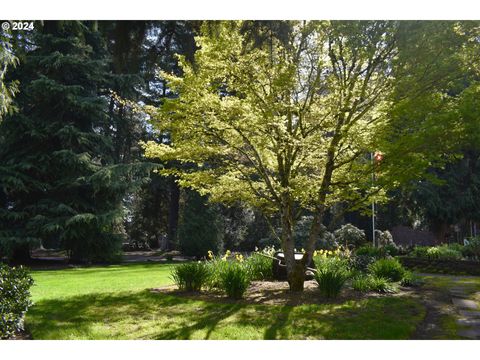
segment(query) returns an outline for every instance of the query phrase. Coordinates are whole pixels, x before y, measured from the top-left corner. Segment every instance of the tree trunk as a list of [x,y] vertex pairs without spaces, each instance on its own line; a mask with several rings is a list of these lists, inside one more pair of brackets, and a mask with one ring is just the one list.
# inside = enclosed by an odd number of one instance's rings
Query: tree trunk
[[179,212],[180,189],[174,177],[172,177],[170,185],[170,196],[168,216],[168,226],[166,250],[170,250],[173,249],[176,241],[176,235],[178,226]]
[[293,214],[291,201],[286,194],[282,203],[283,208],[281,217],[282,223],[282,245],[284,252],[288,284],[289,282],[290,291],[299,292],[304,291],[305,271],[305,264],[303,260],[299,261],[295,261],[295,256],[293,231]]

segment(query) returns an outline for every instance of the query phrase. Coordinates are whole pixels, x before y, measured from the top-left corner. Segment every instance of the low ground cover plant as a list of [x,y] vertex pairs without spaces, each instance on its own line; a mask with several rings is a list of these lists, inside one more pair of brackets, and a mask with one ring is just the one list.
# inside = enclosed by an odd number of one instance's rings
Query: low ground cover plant
[[28,309],[32,304],[30,297],[30,289],[33,284],[33,280],[26,269],[22,267],[10,267],[6,265],[0,264],[0,339],[6,339],[14,336],[16,332],[23,330],[23,325],[24,317]]
[[414,274],[410,271],[405,271],[405,272],[400,282],[400,285],[406,287],[413,287],[418,286],[422,284],[422,281],[420,277]]
[[369,274],[361,274],[356,277],[352,279],[352,288],[357,291],[364,292],[374,291],[381,293],[392,293],[396,291],[394,285],[389,282],[389,280],[383,277],[379,277]]

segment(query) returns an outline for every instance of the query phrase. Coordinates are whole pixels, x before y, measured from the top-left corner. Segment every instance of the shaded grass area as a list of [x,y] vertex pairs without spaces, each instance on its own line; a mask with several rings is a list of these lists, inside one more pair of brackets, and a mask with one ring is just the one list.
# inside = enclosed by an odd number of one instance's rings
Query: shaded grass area
[[93,294],[63,299],[50,299],[41,301],[31,309],[28,318],[28,325],[34,339],[405,339],[409,338],[424,315],[424,309],[419,303],[411,299],[395,297],[383,297],[371,298],[360,301],[351,301],[338,305],[329,304],[323,305],[282,306],[211,303],[142,290],[134,292],[122,292],[114,294]]
[[60,270],[34,271],[33,276],[37,284],[32,290],[34,305],[27,314],[26,325],[34,339],[408,339],[425,316],[425,309],[418,300],[406,297],[377,297],[349,301],[339,304],[321,304],[296,306],[280,305],[256,305],[241,303],[221,303],[196,300],[174,295],[151,292],[145,289],[157,287],[171,283],[170,274],[171,264],[131,264],[123,265]]
[[[428,275],[426,274],[422,277],[425,282],[424,287],[425,291],[434,290],[435,292],[434,296],[431,295],[430,301],[435,301],[435,297],[441,300],[436,303],[436,322],[440,327],[430,338],[438,340],[444,340],[465,339],[458,335],[459,330],[466,328],[457,323],[458,316],[451,302],[450,289],[460,287],[464,288],[467,293],[471,293],[480,292],[480,277],[472,276],[464,276]],[[476,301],[480,304],[479,299],[471,298]]]

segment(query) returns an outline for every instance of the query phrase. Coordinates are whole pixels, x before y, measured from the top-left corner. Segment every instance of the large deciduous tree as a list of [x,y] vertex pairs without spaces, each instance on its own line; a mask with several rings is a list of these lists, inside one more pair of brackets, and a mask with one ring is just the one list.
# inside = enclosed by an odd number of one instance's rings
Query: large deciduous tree
[[[398,60],[399,23],[387,21],[328,22],[291,22],[278,37],[268,28],[265,42],[253,41],[260,36],[250,36],[241,22],[206,23],[203,27],[203,35],[197,38],[198,49],[193,66],[180,56],[183,77],[164,74],[171,89],[178,94],[178,98],[166,100],[153,117],[155,125],[172,136],[171,144],[148,142],[145,147],[147,156],[180,161],[189,166],[162,171],[178,175],[180,185],[198,190],[202,194],[208,194],[211,200],[227,203],[239,200],[261,209],[267,214],[278,213],[281,218],[281,241],[285,256],[290,290],[303,291],[305,266],[310,261],[326,210],[334,203],[346,200],[355,208],[381,195],[384,188],[395,184],[395,159],[387,153],[384,166],[372,164],[369,154],[394,140],[395,128],[387,116],[396,82],[397,65],[405,68],[405,64]],[[313,212],[313,220],[302,261],[295,261],[293,228],[303,208]],[[416,172],[423,162],[417,161],[403,175]],[[372,186],[372,170],[377,172],[377,186]]]

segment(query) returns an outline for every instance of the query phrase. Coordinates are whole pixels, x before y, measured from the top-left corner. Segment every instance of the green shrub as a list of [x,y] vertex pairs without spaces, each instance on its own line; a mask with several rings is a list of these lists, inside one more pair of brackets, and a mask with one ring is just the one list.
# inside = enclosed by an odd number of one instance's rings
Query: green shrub
[[462,251],[464,247],[462,244],[456,243],[451,243],[447,245],[449,249],[456,250],[454,251],[462,252]]
[[480,259],[480,238],[478,235],[477,237],[469,239],[469,243],[463,247],[462,247],[461,251],[463,256],[470,258]]
[[390,243],[383,246],[383,251],[384,249],[385,254],[393,257],[398,255],[400,254],[400,250],[399,247],[394,244]]
[[388,279],[382,277],[378,277],[374,276],[372,278],[371,276],[371,281],[370,285],[371,287],[371,291],[374,291],[380,293],[392,293],[396,292],[396,288],[390,283]]
[[202,287],[206,285],[209,279],[210,275],[210,270],[207,264],[203,262],[191,262],[189,263],[185,263],[174,267],[171,273],[171,277],[174,282],[180,290],[193,291],[197,292],[201,290]]
[[30,297],[30,288],[33,284],[33,280],[24,267],[13,268],[0,264],[0,339],[4,339],[12,337],[17,332],[23,330],[23,321],[25,313],[32,304]]
[[427,250],[427,258],[433,260],[461,260],[463,256],[461,252],[457,250],[455,250],[446,245],[436,247],[432,247]]
[[349,257],[349,264],[350,268],[360,271],[366,271],[369,265],[377,260],[377,259],[378,258],[367,255],[356,255],[356,254]]
[[371,276],[369,275],[360,274],[352,279],[352,288],[357,291],[363,292],[367,292],[371,290]]
[[365,245],[360,247],[355,251],[356,256],[357,255],[366,255],[371,257],[380,258],[381,258],[385,256],[385,249],[381,248],[374,247],[370,245]]
[[429,247],[425,246],[415,246],[413,250],[411,251],[410,256],[420,258],[428,258],[427,252],[428,254]]
[[385,278],[391,281],[400,281],[402,278],[405,270],[398,260],[393,258],[387,259],[380,259],[376,261],[368,266],[368,270],[378,278]]
[[338,296],[350,274],[348,268],[348,264],[346,260],[335,257],[323,257],[315,257],[315,263],[317,270],[315,273],[315,279],[319,287],[321,293],[328,298],[334,298]]
[[353,255],[349,259],[350,267],[357,270],[361,271],[365,271],[369,265],[378,259],[385,257],[385,252],[383,248],[377,248],[370,245],[365,245],[356,249]]
[[464,247],[459,244],[447,244],[439,246],[433,247],[428,247],[418,246],[414,248],[410,255],[415,257],[428,259],[433,260],[461,260],[463,257],[463,253]]
[[406,270],[401,280],[400,285],[407,287],[413,287],[418,286],[422,283],[421,278],[415,275],[411,272]]
[[376,276],[362,274],[361,276],[355,277],[352,281],[352,286],[354,290],[362,292],[366,292],[373,291],[381,293],[391,293],[396,291],[393,285],[389,283],[388,279],[380,277],[374,277]]
[[219,272],[220,286],[222,290],[226,292],[227,296],[234,299],[241,299],[249,286],[251,281],[249,272],[247,266],[240,262],[234,261],[226,261],[223,269]]
[[251,280],[268,280],[273,278],[273,263],[271,259],[258,253],[254,253],[249,257],[245,260],[245,266],[247,266],[250,276]]

